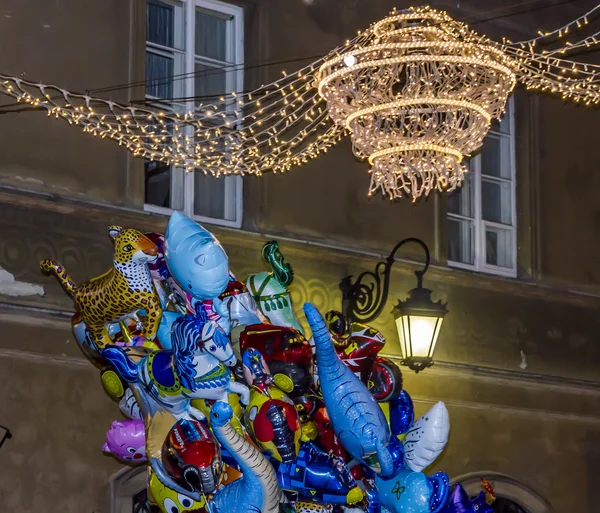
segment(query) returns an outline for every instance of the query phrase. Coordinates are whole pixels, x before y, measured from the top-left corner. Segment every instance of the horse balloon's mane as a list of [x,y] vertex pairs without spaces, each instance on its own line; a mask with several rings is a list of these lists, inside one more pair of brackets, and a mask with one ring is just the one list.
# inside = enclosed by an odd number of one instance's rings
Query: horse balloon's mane
[[268,263],[272,270],[275,279],[283,286],[287,288],[292,283],[294,275],[292,267],[289,263],[287,263],[279,250],[279,246],[277,241],[269,241],[263,246],[262,255],[265,261]]
[[202,334],[202,330],[204,326],[208,321],[208,316],[205,311],[201,310],[195,315],[190,314],[182,316],[175,320],[172,327],[172,348],[174,356],[174,364],[182,384],[185,387],[189,390],[195,390],[194,378],[196,365],[193,363],[194,355],[203,345]]

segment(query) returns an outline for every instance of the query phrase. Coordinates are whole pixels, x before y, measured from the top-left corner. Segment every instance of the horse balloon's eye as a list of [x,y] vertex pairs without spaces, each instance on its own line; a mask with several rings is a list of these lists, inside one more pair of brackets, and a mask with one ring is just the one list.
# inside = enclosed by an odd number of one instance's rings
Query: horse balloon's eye
[[213,346],[210,346],[209,350],[212,352],[216,351],[217,347],[216,349],[216,346],[212,345]]

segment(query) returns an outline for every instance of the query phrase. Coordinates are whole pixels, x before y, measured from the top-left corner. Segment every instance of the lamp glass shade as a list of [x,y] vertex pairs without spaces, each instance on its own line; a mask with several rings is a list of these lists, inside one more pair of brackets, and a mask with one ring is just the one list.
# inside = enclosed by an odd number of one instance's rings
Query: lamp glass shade
[[420,360],[432,360],[438,338],[443,320],[443,317],[405,314],[396,318],[396,324],[399,336],[403,358],[407,360],[415,359]]

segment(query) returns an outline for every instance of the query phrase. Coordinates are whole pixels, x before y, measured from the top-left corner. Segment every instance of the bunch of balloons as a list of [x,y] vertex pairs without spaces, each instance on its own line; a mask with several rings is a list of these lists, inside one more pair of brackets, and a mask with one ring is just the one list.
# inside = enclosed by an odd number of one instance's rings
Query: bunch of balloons
[[[423,471],[442,453],[449,435],[448,412],[441,401],[416,422],[411,397],[403,390],[401,370],[390,360],[378,356],[386,341],[375,329],[348,321],[338,312],[328,312],[324,319],[312,304],[303,305],[312,336],[307,338],[293,311],[288,289],[294,276],[274,241],[266,244],[262,255],[272,269],[249,276],[244,284],[230,272],[227,255],[214,235],[182,214],[174,212],[164,235],[111,226],[108,231],[114,243],[113,267],[106,273],[77,286],[59,262],[43,260],[41,270],[55,275],[77,308],[72,320],[74,335],[85,354],[100,368],[104,390],[117,401],[126,419],[113,421],[102,450],[129,465],[147,464],[149,500],[163,513],[206,512],[218,513],[331,512],[455,513],[482,510],[457,486],[450,492],[448,476],[440,472],[428,477]],[[388,402],[389,420],[383,412],[381,403]]]

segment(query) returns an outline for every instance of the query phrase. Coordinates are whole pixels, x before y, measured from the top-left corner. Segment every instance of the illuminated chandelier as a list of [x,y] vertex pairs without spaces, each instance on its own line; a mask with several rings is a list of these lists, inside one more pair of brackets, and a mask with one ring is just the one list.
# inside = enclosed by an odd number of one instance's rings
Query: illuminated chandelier
[[517,81],[530,89],[546,91],[585,104],[600,104],[600,66],[578,62],[566,57],[575,50],[599,44],[600,32],[568,42],[565,37],[586,28],[590,18],[600,12],[600,5],[563,27],[526,41],[498,43],[481,36],[443,12],[426,7],[396,11],[314,63],[254,91],[227,94],[201,105],[186,97],[143,107],[122,104],[17,77],[0,75],[0,92],[66,121],[97,137],[113,139],[138,157],[158,161],[190,171],[198,170],[216,176],[281,172],[308,162],[337,143],[348,132],[356,155],[371,163],[370,194],[380,190],[392,199],[407,196],[415,200],[433,190],[449,191],[461,185],[464,174],[463,159],[480,148],[494,118],[500,118]]
[[434,190],[451,191],[461,184],[465,170],[462,158],[479,148],[488,132],[492,118],[499,118],[516,83],[515,62],[488,40],[474,33],[445,14],[425,8],[407,10],[384,19],[372,26],[372,41],[362,48],[353,49],[323,63],[317,75],[319,95],[327,101],[329,115],[335,123],[346,128],[350,132],[355,155],[371,163],[371,194],[379,189],[394,199],[405,195],[415,199]]

